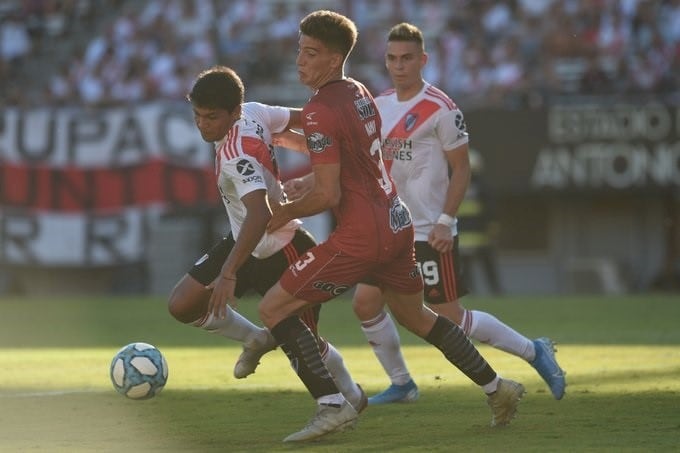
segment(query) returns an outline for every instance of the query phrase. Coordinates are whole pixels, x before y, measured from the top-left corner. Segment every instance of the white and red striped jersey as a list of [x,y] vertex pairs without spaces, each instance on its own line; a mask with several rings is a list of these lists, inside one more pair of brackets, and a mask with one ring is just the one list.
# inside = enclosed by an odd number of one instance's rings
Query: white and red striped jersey
[[[421,91],[414,97],[402,103],[398,100],[394,89],[387,90],[375,99],[382,121],[382,150],[384,159],[400,196],[411,212],[415,229],[415,241],[426,241],[429,233],[442,212],[449,183],[449,168],[445,153],[467,143],[468,136],[463,115],[454,102],[442,91],[426,82]],[[454,223],[453,234],[458,232]]]
[[[287,108],[251,102],[243,104],[241,117],[232,127],[224,138],[215,144],[215,165],[219,189],[228,216],[233,237],[237,239],[247,212],[240,198],[255,190],[266,190],[271,203],[278,203],[283,200],[284,194],[271,143],[272,133],[281,132],[288,125],[290,114]],[[272,233],[265,233],[252,253],[254,257],[261,259],[268,257],[280,250],[289,243],[301,222],[293,219],[287,225]]]

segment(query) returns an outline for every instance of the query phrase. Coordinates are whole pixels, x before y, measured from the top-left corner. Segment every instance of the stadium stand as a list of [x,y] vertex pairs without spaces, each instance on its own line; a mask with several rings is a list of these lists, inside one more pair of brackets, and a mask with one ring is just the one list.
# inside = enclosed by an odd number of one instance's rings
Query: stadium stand
[[389,0],[377,3],[366,0],[152,0],[141,2],[130,0],[4,0],[0,7],[0,93],[4,105],[27,106],[58,104],[110,105],[159,99],[182,99],[197,71],[216,62],[231,65],[241,73],[248,84],[250,97],[271,102],[297,102],[306,95],[297,82],[294,68],[298,20],[310,9],[333,8],[356,19],[361,33],[360,43],[349,64],[349,74],[368,82],[374,93],[388,87],[382,60],[384,33],[395,23],[408,19],[426,30],[431,63],[425,76],[433,83],[443,88],[469,109],[477,107],[541,107],[551,96],[570,95],[593,92],[653,94],[667,93],[677,99],[680,88],[680,1],[676,0],[476,0]]

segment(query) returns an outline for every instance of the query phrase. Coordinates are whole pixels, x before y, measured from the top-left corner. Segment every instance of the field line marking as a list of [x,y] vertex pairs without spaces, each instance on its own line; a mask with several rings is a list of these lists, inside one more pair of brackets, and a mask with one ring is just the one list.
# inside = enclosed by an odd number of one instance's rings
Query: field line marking
[[8,393],[0,393],[0,398],[19,398],[42,397],[61,396],[65,395],[74,394],[82,394],[87,393],[104,392],[103,390],[95,389],[74,389],[72,390],[59,390],[40,392],[30,392]]

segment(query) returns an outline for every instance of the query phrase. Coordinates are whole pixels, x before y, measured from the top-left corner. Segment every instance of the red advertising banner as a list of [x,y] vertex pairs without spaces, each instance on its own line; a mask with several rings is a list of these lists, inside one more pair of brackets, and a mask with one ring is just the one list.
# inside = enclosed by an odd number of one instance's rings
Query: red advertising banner
[[216,205],[220,201],[215,185],[212,147],[201,139],[185,106],[175,109],[169,104],[151,104],[132,108],[89,111],[70,109],[9,110],[2,112],[0,135],[0,262],[11,265],[104,266],[144,260],[146,239],[154,223],[163,213],[178,209],[187,210]]

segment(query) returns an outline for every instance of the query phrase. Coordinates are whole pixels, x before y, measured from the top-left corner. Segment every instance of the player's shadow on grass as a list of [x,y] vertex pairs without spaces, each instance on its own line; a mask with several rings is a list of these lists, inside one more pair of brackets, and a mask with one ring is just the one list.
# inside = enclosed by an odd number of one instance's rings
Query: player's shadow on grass
[[[649,424],[658,435],[677,433],[680,426],[672,421],[676,406],[670,398],[674,392],[655,392],[633,393],[625,391],[618,395],[591,393],[569,395],[557,403],[550,395],[527,394],[522,402],[518,416],[509,427],[498,429],[489,426],[491,416],[484,395],[473,385],[454,388],[427,389],[416,404],[399,404],[369,407],[361,416],[355,430],[330,436],[303,448],[318,451],[394,451],[407,450],[450,451],[454,443],[458,451],[481,450],[510,451],[515,446],[525,448],[532,445],[531,439],[538,431],[544,437],[569,439],[573,432],[580,431],[586,445],[601,445],[602,423],[606,420],[613,424],[607,429],[622,433],[629,440],[611,440],[611,446],[633,446],[641,441],[633,434]],[[196,447],[201,451],[228,445],[242,445],[243,451],[263,451],[299,449],[281,444],[281,440],[287,435],[302,428],[313,414],[316,405],[306,392],[257,390],[230,390],[195,391],[171,390],[147,407],[133,405],[129,408],[134,411],[149,411],[145,416],[152,416],[162,425],[171,428],[178,441]],[[548,446],[537,442],[533,447],[544,451]]]
[[151,451],[178,452],[247,451],[377,451],[593,451],[645,451],[650,444],[660,451],[674,451],[680,426],[677,420],[678,391],[653,391],[610,393],[569,393],[559,403],[546,394],[526,394],[520,407],[518,416],[508,428],[489,428],[490,414],[484,396],[473,384],[454,387],[424,388],[417,403],[369,407],[362,415],[354,431],[330,436],[309,445],[284,445],[281,441],[287,435],[302,428],[313,414],[316,405],[305,391],[241,388],[191,390],[167,388],[155,398],[145,401],[128,400],[112,390],[97,392],[64,394],[45,397],[4,397],[0,405],[0,432],[3,448],[13,451],[36,449],[67,451]]

